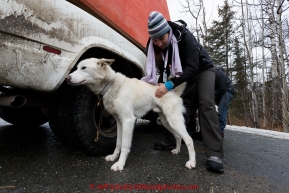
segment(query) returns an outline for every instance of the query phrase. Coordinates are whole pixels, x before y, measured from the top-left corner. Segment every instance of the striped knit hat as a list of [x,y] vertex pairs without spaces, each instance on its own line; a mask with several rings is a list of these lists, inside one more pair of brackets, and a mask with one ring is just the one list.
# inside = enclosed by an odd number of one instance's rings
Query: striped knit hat
[[152,11],[149,16],[148,21],[148,32],[151,39],[156,39],[161,37],[170,30],[170,27],[167,21],[162,14],[156,11]]

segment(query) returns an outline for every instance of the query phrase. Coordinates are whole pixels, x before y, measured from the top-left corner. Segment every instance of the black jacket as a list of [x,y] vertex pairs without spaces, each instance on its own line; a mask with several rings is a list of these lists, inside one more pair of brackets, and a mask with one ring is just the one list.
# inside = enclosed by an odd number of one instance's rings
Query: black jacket
[[[214,67],[213,61],[203,46],[198,42],[194,36],[186,27],[186,23],[182,21],[183,25],[181,26],[173,22],[168,21],[178,42],[179,52],[183,73],[180,77],[176,77],[171,80],[176,87],[184,82],[188,82],[192,81],[195,76],[206,69]],[[162,81],[163,68],[165,67],[162,65],[160,65],[160,78]],[[169,59],[168,64],[171,64],[171,54],[172,56],[171,47],[169,54]],[[147,54],[149,40],[144,53]],[[166,72],[168,72],[169,77],[169,67],[167,66]]]
[[230,92],[234,95],[235,93],[235,89],[233,84],[230,78],[227,76],[222,68],[218,66],[214,68],[215,72],[215,102],[218,104],[220,101],[222,97],[226,92]]

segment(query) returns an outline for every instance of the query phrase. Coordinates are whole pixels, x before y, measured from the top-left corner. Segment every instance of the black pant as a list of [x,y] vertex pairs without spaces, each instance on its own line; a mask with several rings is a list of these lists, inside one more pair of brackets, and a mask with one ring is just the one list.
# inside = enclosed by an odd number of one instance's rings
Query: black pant
[[197,75],[194,79],[196,85],[197,91],[197,99],[195,102],[193,96],[183,96],[184,104],[187,103],[186,105],[190,106],[194,113],[198,108],[199,119],[202,136],[205,149],[206,156],[212,156],[223,157],[223,143],[219,126],[218,116],[215,107],[214,93],[215,83],[215,73],[213,68],[204,71]]
[[[192,122],[190,125],[190,117],[194,117],[194,114],[198,108],[199,119],[202,135],[206,156],[212,156],[223,157],[223,144],[222,140],[221,133],[219,126],[218,116],[215,107],[214,95],[215,81],[215,73],[212,68],[204,71],[197,75],[192,81],[188,82],[183,94],[182,93],[183,102],[186,112],[184,115],[186,127],[188,132],[191,137],[194,132],[196,128]],[[176,142],[174,136],[168,131],[165,132],[166,139],[174,143]],[[150,111],[145,117],[150,120],[152,119],[147,117],[153,117]]]
[[[204,71],[199,74],[191,81],[187,85],[182,96],[183,100],[184,107],[186,108],[186,113],[184,114],[185,122],[188,133],[192,136],[196,129],[196,127],[193,121],[197,109],[199,110],[198,112],[200,125],[206,156],[212,156],[223,157],[223,143],[219,126],[218,116],[215,107],[214,95],[215,81],[215,75],[213,68]],[[168,130],[165,134],[167,139],[175,143],[175,138]]]

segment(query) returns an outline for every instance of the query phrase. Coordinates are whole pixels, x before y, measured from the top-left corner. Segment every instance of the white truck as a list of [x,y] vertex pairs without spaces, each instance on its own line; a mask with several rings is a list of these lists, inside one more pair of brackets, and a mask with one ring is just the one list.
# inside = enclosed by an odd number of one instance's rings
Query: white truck
[[[124,74],[129,77],[141,78],[144,74],[145,56],[140,43],[130,38],[112,25],[108,25],[107,21],[99,19],[80,8],[65,0],[1,0],[0,12],[0,117],[11,124],[26,126],[40,126],[48,121],[52,130],[57,137],[79,147],[88,152],[96,154],[104,154],[114,150],[116,138],[116,123],[112,116],[105,112],[102,106],[98,104],[98,98],[84,86],[76,87],[69,86],[65,81],[65,76],[75,69],[78,62],[84,59],[93,57],[100,58],[111,58],[116,60],[112,66],[115,70]],[[80,3],[74,0],[73,4]]]

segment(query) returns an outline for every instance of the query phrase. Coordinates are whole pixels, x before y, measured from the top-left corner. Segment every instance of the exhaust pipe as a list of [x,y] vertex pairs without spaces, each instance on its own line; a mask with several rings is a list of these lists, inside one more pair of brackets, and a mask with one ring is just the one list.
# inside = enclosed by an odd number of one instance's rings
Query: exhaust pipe
[[24,106],[26,104],[27,100],[24,96],[18,95],[15,95],[11,96],[0,96],[0,106],[10,107],[17,108]]

